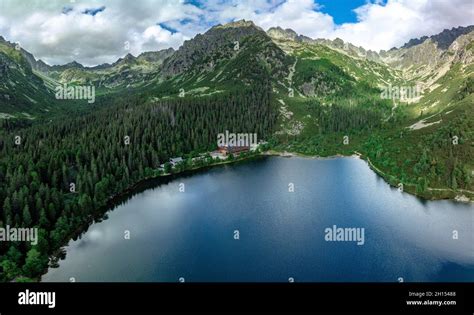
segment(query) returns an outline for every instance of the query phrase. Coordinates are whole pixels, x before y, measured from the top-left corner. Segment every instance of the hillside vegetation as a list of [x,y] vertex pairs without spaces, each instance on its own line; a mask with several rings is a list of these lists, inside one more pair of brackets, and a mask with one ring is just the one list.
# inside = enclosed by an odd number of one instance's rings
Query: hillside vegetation
[[[39,227],[39,244],[0,242],[0,281],[29,281],[38,279],[50,262],[49,257],[60,257],[60,249],[71,237],[75,237],[101,213],[111,199],[147,178],[164,175],[158,167],[173,157],[185,157],[185,162],[174,171],[179,172],[192,164],[192,158],[216,149],[217,134],[225,131],[257,133],[259,139],[268,141],[267,149],[321,156],[359,154],[379,174],[394,186],[426,198],[474,199],[474,93],[473,32],[465,28],[455,30],[456,39],[451,42],[440,36],[412,42],[401,48],[379,53],[367,51],[340,40],[313,40],[289,30],[275,28],[266,32],[246,20],[217,26],[187,42],[176,51],[147,52],[137,57],[128,55],[114,63],[88,68],[76,63],[59,66],[49,66],[4,39],[0,38],[0,226]],[[54,89],[61,84],[95,86],[95,102],[56,99]],[[409,98],[383,96],[392,87],[419,87],[419,93]],[[212,164],[212,157],[204,155],[203,165]]]

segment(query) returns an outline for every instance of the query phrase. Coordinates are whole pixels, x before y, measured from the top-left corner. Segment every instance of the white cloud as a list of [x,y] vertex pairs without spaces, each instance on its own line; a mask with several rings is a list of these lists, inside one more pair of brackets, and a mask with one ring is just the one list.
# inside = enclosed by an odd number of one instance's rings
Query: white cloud
[[325,37],[329,35],[329,32],[333,30],[335,26],[333,19],[330,15],[316,11],[319,6],[312,0],[288,0],[285,2],[277,2],[269,5],[266,1],[262,3],[246,2],[241,3],[235,8],[230,7],[225,8],[220,15],[221,20],[242,19],[251,20],[266,30],[271,27],[279,26],[283,28],[290,28],[300,34],[312,37]]
[[[144,51],[164,49],[170,47],[177,48],[186,39],[195,35],[195,31],[188,26],[173,34],[157,25],[159,23],[185,19],[195,20],[201,14],[201,10],[194,6],[177,1],[159,0],[142,0],[138,2],[123,0],[104,1],[94,0],[77,0],[73,2],[65,0],[33,1],[0,0],[0,26],[1,34],[8,40],[16,42],[39,58],[51,64],[62,64],[75,60],[86,65],[93,65],[115,61],[129,52],[136,55]],[[98,8],[105,6],[105,10],[99,12],[94,16],[82,13],[87,9]],[[74,9],[66,14],[62,13],[66,5]],[[199,26],[193,29],[200,30]]]
[[[384,6],[378,1],[371,1],[356,10],[358,22],[336,25],[330,15],[321,12],[318,4],[311,0],[209,0],[200,5],[196,6],[182,0],[142,0],[138,1],[122,0],[36,0],[27,1],[0,0],[0,35],[11,41],[18,42],[37,57],[51,64],[61,64],[75,60],[86,65],[92,65],[108,62],[113,62],[129,52],[136,55],[144,51],[164,49],[170,47],[176,48],[185,40],[205,31],[214,24],[223,23],[242,18],[253,21],[264,29],[274,26],[294,29],[297,33],[316,38],[332,38],[339,37],[354,44],[373,50],[386,49],[404,44],[408,39],[439,33],[442,29],[473,24],[473,0],[389,0]],[[98,12],[95,16],[83,14],[84,10],[105,6],[105,10]],[[70,7],[74,9],[66,14],[62,13],[64,7]],[[125,42],[129,42],[130,50],[126,50]],[[159,23],[165,23],[167,27],[161,27]],[[169,27],[177,31],[171,32]]]
[[189,39],[181,33],[173,33],[163,28],[158,25],[154,25],[149,27],[141,34],[140,39],[141,39],[140,46],[140,50],[135,53],[138,54],[144,51],[154,51],[164,49],[171,47],[176,49],[182,44],[184,40]]
[[429,36],[439,33],[445,29],[460,26],[465,26],[474,24],[474,2],[470,0],[389,0],[385,6],[374,3],[367,4],[357,9],[358,23],[348,23],[336,28],[330,36],[332,38],[339,37],[352,43],[372,50],[389,49],[395,46],[401,46],[409,40],[413,38],[418,38],[425,35]]
[[265,4],[253,5],[248,2],[243,2],[236,8],[226,8],[221,15],[222,19],[242,18],[250,19],[263,28],[267,29],[272,26],[279,26],[292,29],[298,33],[315,38],[328,38],[333,39],[337,37],[367,49],[378,50],[401,46],[410,39],[437,34],[447,28],[470,25],[474,24],[474,2],[470,0],[390,0],[384,5],[381,0],[371,1],[355,10],[358,19],[357,23],[348,23],[341,25],[335,25],[332,17],[319,11],[320,6],[311,0],[288,0],[283,3],[260,13],[255,13],[265,8]]

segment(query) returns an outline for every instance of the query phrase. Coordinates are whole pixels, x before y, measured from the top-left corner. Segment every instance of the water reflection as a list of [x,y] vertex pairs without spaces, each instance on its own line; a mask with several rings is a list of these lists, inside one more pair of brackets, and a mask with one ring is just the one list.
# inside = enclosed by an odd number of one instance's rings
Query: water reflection
[[[60,262],[60,268],[51,268],[43,281],[66,281],[73,276],[78,281],[175,281],[180,277],[185,277],[187,281],[286,281],[290,276],[302,281],[396,281],[401,276],[406,281],[474,281],[473,206],[449,201],[423,201],[391,187],[370,170],[364,161],[353,158],[345,158],[321,160],[296,158],[267,158],[256,161],[191,173],[178,177],[151,181],[141,186],[132,194],[121,199],[109,214],[109,219],[92,225],[82,238],[71,242],[67,247],[67,258]],[[350,242],[325,242],[323,229],[333,226],[365,228],[365,245],[359,246]],[[233,239],[235,229],[240,232],[240,240]],[[185,193],[179,192],[179,183],[185,184]],[[295,192],[289,192],[289,182],[294,184]],[[129,231],[130,239],[124,239],[124,231]],[[453,230],[458,232],[458,239],[453,238]]]

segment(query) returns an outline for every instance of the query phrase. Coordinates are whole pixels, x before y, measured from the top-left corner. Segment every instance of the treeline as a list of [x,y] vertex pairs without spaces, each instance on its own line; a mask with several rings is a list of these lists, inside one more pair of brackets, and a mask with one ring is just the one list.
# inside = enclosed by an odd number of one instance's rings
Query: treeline
[[308,111],[313,119],[316,119],[320,133],[324,134],[337,132],[344,132],[349,133],[354,130],[360,131],[369,130],[381,127],[382,123],[382,113],[376,109],[362,108],[361,106],[329,105],[322,105],[316,100],[312,100],[307,102],[306,106]]
[[474,122],[471,112],[465,111],[444,126],[438,128],[434,131],[421,130],[416,132],[404,130],[394,133],[385,134],[381,131],[377,131],[371,134],[365,142],[361,150],[367,154],[371,161],[388,173],[393,175],[393,180],[397,180],[399,183],[415,185],[417,193],[424,193],[428,187],[448,187],[454,190],[463,189],[472,190],[474,182],[470,162],[474,160],[474,153],[470,140],[474,135]]
[[276,119],[276,110],[270,106],[270,88],[266,85],[255,85],[254,87],[211,97],[170,99],[143,103],[141,99],[131,96],[121,100],[115,99],[115,106],[105,106],[103,110],[55,121],[47,121],[26,127],[7,121],[2,123],[0,131],[0,227],[37,227],[39,231],[39,242],[34,247],[25,242],[0,242],[0,281],[27,281],[40,275],[47,266],[49,255],[63,245],[79,227],[89,223],[97,209],[104,207],[110,197],[123,191],[142,179],[153,174],[155,169],[171,158],[191,153],[208,151],[216,148],[217,134],[226,131],[256,133],[260,139],[268,137],[272,132]]

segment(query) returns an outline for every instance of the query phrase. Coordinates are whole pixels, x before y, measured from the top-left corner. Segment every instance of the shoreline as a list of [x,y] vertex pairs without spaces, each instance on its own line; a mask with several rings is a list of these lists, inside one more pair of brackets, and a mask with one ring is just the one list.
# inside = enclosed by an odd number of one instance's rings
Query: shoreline
[[77,227],[75,231],[70,234],[61,246],[49,255],[50,261],[45,269],[37,278],[32,278],[33,282],[42,282],[42,277],[48,272],[49,268],[55,268],[49,265],[52,262],[58,262],[61,258],[62,247],[63,248],[68,245],[71,240],[83,234],[89,226],[100,221],[109,211],[112,211],[112,207],[117,206],[122,200],[127,198],[139,190],[145,186],[153,181],[157,181],[161,179],[169,180],[173,180],[173,177],[178,177],[188,175],[192,175],[192,173],[224,165],[241,162],[252,159],[264,157],[261,153],[239,158],[234,159],[236,160],[222,160],[208,165],[195,167],[175,173],[166,173],[146,177],[140,180],[118,193],[108,197],[104,205],[99,207],[93,211],[87,222]]
[[[427,187],[425,192],[422,194],[416,192],[415,186],[414,184],[407,183],[403,186],[410,188],[407,190],[403,190],[403,192],[413,195],[424,200],[436,201],[437,200],[450,200],[455,202],[468,203],[474,203],[474,192],[462,189],[456,191],[446,188]],[[326,160],[340,158],[357,158],[365,161],[370,169],[383,179],[386,183],[395,188],[399,188],[396,184],[391,182],[388,177],[394,175],[387,174],[378,168],[371,162],[369,158],[356,151],[350,155],[337,154],[328,156],[306,155],[301,153],[284,151],[284,152],[272,150],[267,150],[269,151],[262,152],[261,155],[289,158],[295,157],[309,159]],[[440,196],[435,194],[436,191],[447,192],[449,196]],[[463,192],[467,193],[467,197],[464,193]]]
[[262,151],[261,155],[266,156],[273,156],[290,158],[292,157],[296,157],[308,159],[319,160],[327,160],[340,158],[351,157],[360,158],[360,155],[353,153],[355,154],[349,155],[345,155],[339,154],[327,156],[311,155],[307,155],[295,152],[286,152],[288,151],[283,152],[271,150],[263,152]]
[[[218,162],[203,166],[197,166],[175,173],[169,173],[146,177],[127,188],[121,192],[108,198],[105,205],[98,208],[91,217],[87,224],[80,225],[76,230],[59,249],[52,253],[49,257],[60,259],[61,248],[68,245],[71,240],[85,231],[85,227],[89,226],[98,220],[102,219],[111,209],[115,205],[125,198],[136,192],[141,188],[154,181],[162,179],[169,180],[183,176],[192,175],[196,172],[220,166],[242,162],[245,162],[249,160],[267,157],[300,158],[316,160],[327,160],[341,158],[355,158],[366,161],[368,167],[384,180],[388,184],[393,187],[398,188],[394,185],[392,185],[386,177],[387,175],[374,166],[371,161],[362,154],[357,151],[350,155],[339,154],[327,156],[307,155],[295,152],[285,152],[270,150],[260,152],[252,155],[239,158],[238,156],[235,160],[222,160]],[[438,200],[448,200],[465,203],[474,203],[474,200],[465,201],[461,201],[454,198],[433,198],[429,199],[407,190],[403,191],[422,199],[435,201]],[[41,279],[48,271],[50,267],[49,264],[42,274],[37,278],[35,282],[41,282]],[[428,190],[436,190],[440,188],[428,188]]]
[[[281,151],[271,150],[272,149],[261,152],[242,158],[236,157],[235,160],[222,160],[218,162],[204,166],[194,167],[177,173],[163,174],[156,176],[150,177],[138,182],[134,187],[145,181],[155,179],[179,175],[191,171],[196,171],[221,165],[232,164],[238,162],[243,162],[252,158],[265,157],[277,157],[290,158],[294,157],[317,160],[327,160],[341,158],[357,158],[365,161],[370,169],[383,179],[386,183],[395,188],[399,188],[396,183],[391,182],[389,176],[396,178],[394,175],[387,174],[375,166],[370,159],[363,154],[357,151],[350,155],[338,154],[326,156],[312,155],[307,155],[297,152]],[[416,185],[409,183],[403,184],[407,189],[403,190],[403,192],[413,195],[424,200],[449,200],[464,203],[474,203],[474,192],[462,189],[455,191],[449,188],[445,188],[427,187],[425,191],[421,194],[416,192]],[[446,192],[446,195],[439,195],[434,192]],[[467,192],[467,196],[462,193]],[[127,190],[133,190],[133,188]]]

